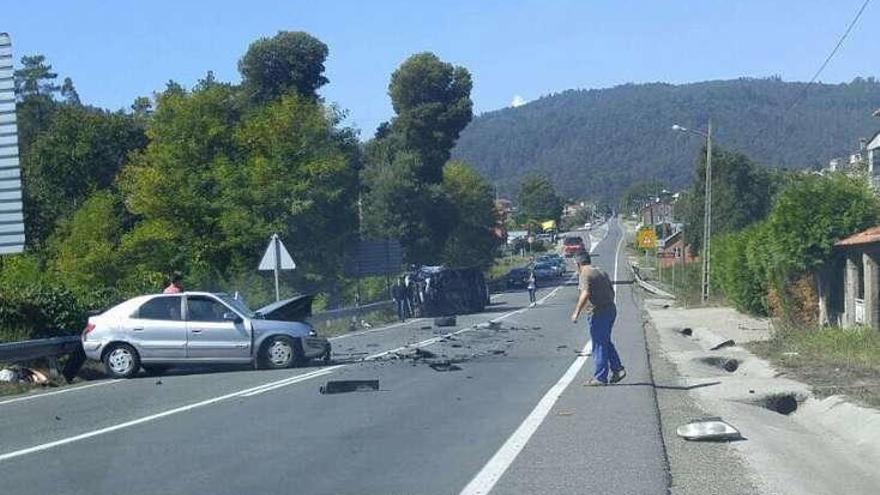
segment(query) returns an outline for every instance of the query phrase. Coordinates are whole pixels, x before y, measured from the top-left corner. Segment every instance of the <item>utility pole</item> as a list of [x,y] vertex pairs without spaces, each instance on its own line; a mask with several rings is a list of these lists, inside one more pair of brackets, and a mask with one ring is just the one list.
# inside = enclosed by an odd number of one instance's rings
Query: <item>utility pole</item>
[[702,264],[702,280],[701,301],[704,305],[709,299],[711,245],[711,221],[712,217],[711,213],[712,201],[712,124],[710,119],[707,126],[706,143],[706,160],[705,183],[704,214],[703,249]]

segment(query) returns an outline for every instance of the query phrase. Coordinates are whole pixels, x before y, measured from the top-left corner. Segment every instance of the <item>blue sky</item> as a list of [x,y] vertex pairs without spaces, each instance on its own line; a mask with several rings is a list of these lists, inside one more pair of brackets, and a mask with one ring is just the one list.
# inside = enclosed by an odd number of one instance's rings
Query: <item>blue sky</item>
[[[571,88],[600,88],[628,82],[680,82],[779,75],[786,80],[808,80],[824,59],[859,8],[863,0],[579,0],[343,1],[319,0],[105,1],[33,2],[25,0],[4,0],[0,6],[0,30],[12,34],[16,60],[23,54],[43,53],[62,76],[71,76],[84,102],[113,109],[127,107],[136,96],[151,94],[171,78],[189,87],[209,69],[221,80],[238,81],[237,60],[255,38],[274,35],[278,30],[304,30],[320,38],[331,48],[326,74],[330,82],[320,93],[349,112],[349,123],[362,130],[361,138],[370,138],[377,124],[393,115],[386,92],[389,75],[409,54],[429,50],[446,60],[469,68],[475,80],[473,99],[478,113],[510,105],[516,95],[523,101]],[[877,74],[877,29],[880,19],[880,4],[871,4],[839,53],[819,80],[836,82]]]

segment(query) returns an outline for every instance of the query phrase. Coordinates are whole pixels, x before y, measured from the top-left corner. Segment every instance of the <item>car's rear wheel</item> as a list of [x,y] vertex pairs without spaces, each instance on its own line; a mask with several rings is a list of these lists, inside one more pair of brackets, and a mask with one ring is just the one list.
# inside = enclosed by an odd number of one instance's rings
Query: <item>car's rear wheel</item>
[[274,336],[268,338],[266,342],[262,347],[261,358],[263,365],[268,368],[275,369],[288,368],[296,365],[302,362],[302,357],[303,353],[301,343],[287,336]]
[[111,376],[117,378],[129,378],[135,375],[140,367],[140,359],[138,353],[132,346],[122,343],[116,343],[110,345],[104,354],[103,361],[106,373]]

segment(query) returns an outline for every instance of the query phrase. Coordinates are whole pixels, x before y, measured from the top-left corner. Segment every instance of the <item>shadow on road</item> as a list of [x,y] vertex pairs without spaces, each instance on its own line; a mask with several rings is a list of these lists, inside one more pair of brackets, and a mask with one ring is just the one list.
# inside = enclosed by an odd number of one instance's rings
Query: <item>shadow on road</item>
[[635,383],[619,383],[610,386],[615,387],[619,387],[624,386],[635,387],[639,386],[652,387],[656,389],[671,390],[687,391],[695,389],[713,386],[721,384],[720,380],[719,381],[709,382],[687,386],[663,385],[643,382]]

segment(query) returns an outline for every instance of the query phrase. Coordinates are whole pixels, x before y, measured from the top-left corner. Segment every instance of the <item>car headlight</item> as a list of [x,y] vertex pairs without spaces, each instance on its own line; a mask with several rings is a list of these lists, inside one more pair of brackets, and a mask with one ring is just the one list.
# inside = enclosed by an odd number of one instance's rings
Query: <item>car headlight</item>
[[317,336],[317,333],[313,327],[311,327],[310,326],[308,335],[313,337]]

